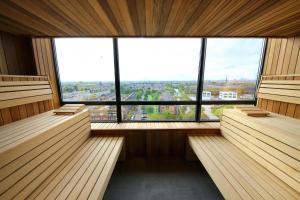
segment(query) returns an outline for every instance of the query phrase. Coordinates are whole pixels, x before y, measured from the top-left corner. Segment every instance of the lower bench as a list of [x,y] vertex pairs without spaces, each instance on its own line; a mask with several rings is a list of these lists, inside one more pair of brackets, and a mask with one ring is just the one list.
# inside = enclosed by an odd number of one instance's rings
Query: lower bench
[[112,173],[122,147],[123,139],[122,137],[91,137],[75,152],[31,194],[27,199],[102,199],[107,185]]
[[234,145],[222,136],[189,136],[189,142],[192,148],[221,192],[225,199],[300,199],[300,194],[278,178]]
[[67,199],[101,199],[103,195],[112,172],[122,147],[123,141],[123,137],[101,137],[91,136],[90,127],[91,126],[87,109],[73,115],[64,116],[60,115],[54,115],[52,111],[38,115],[5,125],[0,127],[0,200],[15,199],[52,199],[56,198]]

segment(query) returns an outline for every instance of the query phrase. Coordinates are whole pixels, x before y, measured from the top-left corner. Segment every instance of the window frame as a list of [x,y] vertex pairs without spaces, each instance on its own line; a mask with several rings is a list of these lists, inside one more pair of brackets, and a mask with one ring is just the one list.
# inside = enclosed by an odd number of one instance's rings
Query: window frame
[[[259,65],[258,69],[257,76],[255,91],[253,100],[229,100],[223,101],[219,100],[215,101],[202,100],[202,96],[204,81],[206,51],[207,49],[207,38],[201,38],[200,55],[198,69],[196,101],[121,101],[120,84],[120,75],[119,60],[118,39],[119,38],[115,37],[110,39],[114,40],[113,41],[114,70],[115,84],[115,89],[116,101],[64,101],[62,97],[61,84],[56,48],[55,43],[55,38],[51,38],[52,49],[52,53],[54,64],[59,100],[61,105],[68,104],[74,104],[97,105],[107,105],[116,106],[117,118],[118,119],[114,120],[96,121],[104,123],[107,122],[115,122],[120,123],[124,122],[128,123],[133,122],[141,122],[139,123],[148,122],[199,122],[197,123],[206,122],[218,122],[221,120],[207,120],[201,119],[201,105],[228,105],[233,104],[238,105],[242,104],[255,105],[257,104],[257,99],[256,92],[258,88],[260,80],[263,70],[267,46],[267,38],[260,38],[264,40],[263,41]],[[122,120],[122,107],[127,105],[188,105],[195,106],[195,120]],[[79,38],[77,37],[71,37],[74,38]]]

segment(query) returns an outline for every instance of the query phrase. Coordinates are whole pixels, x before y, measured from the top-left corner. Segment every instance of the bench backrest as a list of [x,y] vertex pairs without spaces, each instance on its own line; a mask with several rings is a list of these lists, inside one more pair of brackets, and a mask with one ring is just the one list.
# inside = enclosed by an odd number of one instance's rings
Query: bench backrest
[[238,147],[261,165],[297,191],[300,191],[300,120],[295,119],[280,115],[271,113],[270,117],[264,117],[260,118],[247,116],[236,109],[229,109],[224,111],[221,122],[221,132],[223,136]]
[[26,104],[45,100],[49,100],[52,99],[52,90],[49,82],[47,77],[37,77],[41,80],[33,80],[35,79],[30,80],[22,79],[17,80],[12,76],[0,76],[1,77],[0,86],[0,109],[10,107]]
[[5,75],[0,75],[0,112],[1,114],[0,125],[6,124],[15,121],[38,114],[49,110],[53,109],[52,100],[52,89],[47,76],[27,76]]
[[[278,101],[289,103],[298,104],[300,104],[300,80],[265,80],[266,78],[270,79],[274,79],[275,78],[279,79],[281,77],[275,76],[263,76],[260,83],[257,95],[258,99],[259,98]],[[300,76],[300,75],[292,75],[295,76]]]

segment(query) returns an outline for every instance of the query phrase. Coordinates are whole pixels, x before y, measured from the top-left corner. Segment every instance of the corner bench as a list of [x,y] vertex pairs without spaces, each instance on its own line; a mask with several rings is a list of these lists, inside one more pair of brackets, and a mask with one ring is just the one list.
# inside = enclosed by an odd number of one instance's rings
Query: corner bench
[[274,114],[269,117],[263,118],[255,118],[247,116],[236,109],[229,109],[224,111],[221,122],[221,130],[222,136],[196,136],[190,135],[188,138],[189,143],[197,156],[202,163],[222,194],[227,199],[300,199],[300,120]]
[[[85,109],[73,115],[56,115],[50,111],[4,125],[0,127],[0,200],[17,199],[102,199],[109,180],[123,145],[123,137],[91,136],[91,124],[88,110]],[[40,100],[40,97],[30,98],[37,94],[41,87],[23,87],[19,88],[18,84],[4,81],[2,81],[0,86],[4,88],[0,94],[3,98],[1,100],[6,99],[6,92],[9,92],[10,98],[10,103],[1,102],[1,108],[25,104],[36,100]],[[18,101],[14,101],[14,96],[23,89],[28,90],[18,97]],[[34,81],[24,82],[18,82],[22,85],[35,84]],[[47,99],[51,97],[52,92],[46,85],[47,89]],[[13,92],[11,92],[11,84],[15,87]],[[47,81],[42,84],[49,84]],[[25,101],[21,100],[25,97]]]

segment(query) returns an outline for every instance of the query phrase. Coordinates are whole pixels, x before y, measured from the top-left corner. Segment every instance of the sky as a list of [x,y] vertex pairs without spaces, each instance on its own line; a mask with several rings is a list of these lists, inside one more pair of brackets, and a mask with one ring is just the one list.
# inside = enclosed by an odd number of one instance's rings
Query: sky
[[[197,80],[201,43],[201,39],[195,38],[123,38],[118,39],[119,53],[120,81],[169,81],[173,80],[184,81]],[[112,39],[106,38],[59,38],[55,40],[57,56],[61,81],[114,81],[114,65]],[[212,39],[208,39],[206,56],[205,73],[205,80],[223,80],[227,77],[229,80],[238,79],[247,79],[252,80],[256,79],[260,58],[263,40],[261,39]]]

